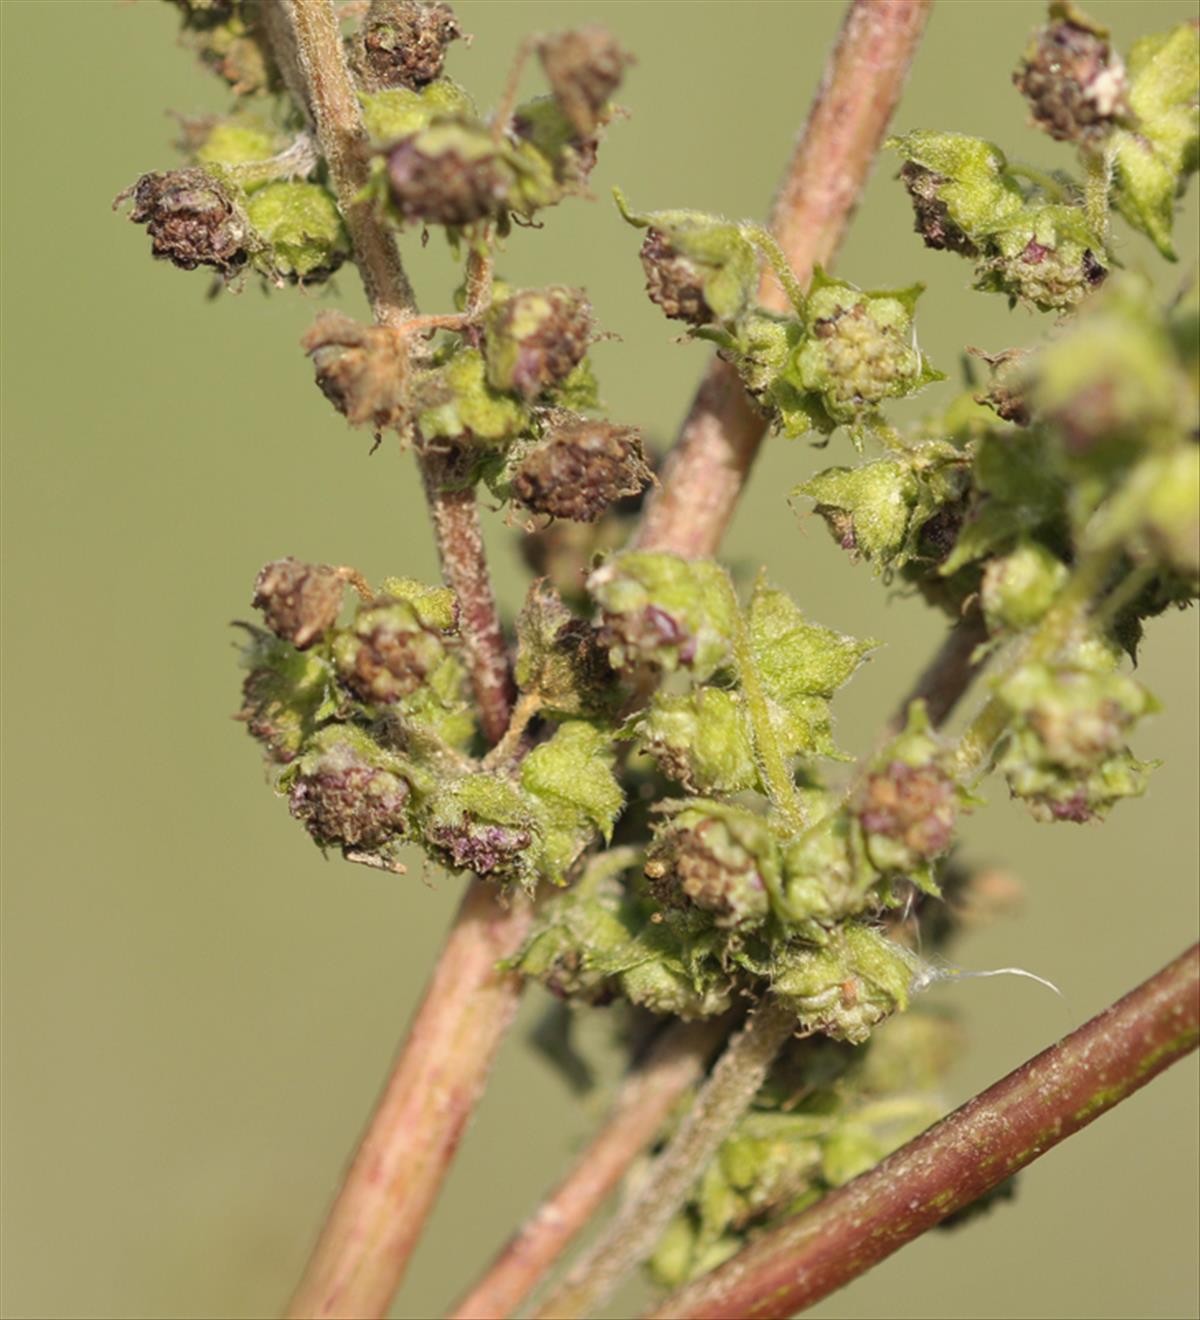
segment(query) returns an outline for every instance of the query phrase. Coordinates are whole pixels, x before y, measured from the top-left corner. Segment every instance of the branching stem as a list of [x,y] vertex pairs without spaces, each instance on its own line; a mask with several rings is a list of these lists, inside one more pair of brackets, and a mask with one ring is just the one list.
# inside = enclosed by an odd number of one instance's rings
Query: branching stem
[[[806,287],[816,264],[828,266],[839,247],[901,93],[933,0],[853,0],[775,202],[769,226],[800,288]],[[765,418],[749,403],[734,368],[715,359],[700,387],[665,470],[661,487],[650,500],[635,540],[641,550],[671,550],[690,558],[711,556],[720,543],[766,429]],[[758,294],[765,307],[786,311],[789,299],[766,270]]]
[[780,1002],[768,997],[731,1041],[693,1105],[661,1155],[656,1158],[641,1185],[641,1191],[622,1207],[602,1236],[537,1313],[538,1320],[571,1320],[595,1313],[627,1273],[648,1256],[695,1181],[713,1157],[765,1079],[776,1055],[796,1029],[795,1014]]
[[973,1099],[869,1171],[823,1199],[810,1210],[769,1231],[722,1266],[671,1297],[653,1312],[652,1320],[782,1320],[804,1310],[856,1278],[906,1244],[971,1203],[1120,1102],[1196,1047],[1200,1034],[1200,945],[1194,947],[1111,1007]]

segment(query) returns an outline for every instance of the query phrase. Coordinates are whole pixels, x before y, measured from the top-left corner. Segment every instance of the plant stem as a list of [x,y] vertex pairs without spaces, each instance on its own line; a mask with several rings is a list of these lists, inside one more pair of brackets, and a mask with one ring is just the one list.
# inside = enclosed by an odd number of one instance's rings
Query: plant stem
[[[815,264],[829,265],[841,242],[901,91],[933,0],[853,0],[773,208],[770,226],[801,288],[807,287]],[[663,474],[661,487],[651,498],[634,543],[645,550],[671,550],[691,558],[713,555],[721,540],[766,428],[765,419],[751,405],[732,366],[715,359],[703,380]],[[763,275],[759,296],[763,304],[781,312],[789,306],[785,295],[768,269]]]
[[[309,110],[354,251],[354,255],[376,322],[400,331],[417,313],[416,300],[392,234],[362,191],[368,179],[368,142],[357,97],[345,59],[337,20],[329,0],[285,0],[282,6],[268,6],[276,15],[272,22],[273,35],[280,27],[278,12],[285,11],[290,20],[302,96]],[[444,578],[459,598],[461,631],[470,660],[473,689],[485,736],[495,742],[507,726],[513,693],[506,650],[493,596],[474,493],[451,482],[445,457],[427,450],[418,454]]]
[[413,1022],[403,1052],[387,1083],[305,1273],[286,1311],[287,1317],[381,1317],[385,1313],[438,1192],[446,1170],[484,1086],[491,1056],[516,1011],[520,978],[495,968],[520,942],[528,928],[528,905],[521,903],[504,912],[498,907],[494,889],[475,881],[468,890]]
[[577,1159],[569,1172],[507,1243],[480,1280],[452,1309],[449,1320],[490,1320],[512,1314],[603,1204],[635,1159],[656,1136],[680,1097],[702,1076],[707,1059],[728,1030],[727,1018],[673,1023],[660,1034],[641,1063],[632,1069],[622,1084],[603,1126]]
[[595,1246],[587,1252],[537,1314],[538,1320],[570,1320],[595,1313],[627,1273],[648,1256],[694,1184],[763,1083],[780,1048],[798,1027],[794,1013],[780,1002],[768,997],[732,1040],[662,1154],[655,1159],[635,1195],[619,1211]]
[[913,701],[924,700],[931,723],[936,727],[943,723],[983,666],[972,658],[977,648],[987,640],[988,632],[982,612],[976,604],[951,628],[943,643],[912,689],[900,703],[881,733],[880,742],[887,742],[903,730],[907,722],[909,708]]
[[1196,1047],[1200,1036],[1200,945],[1193,948],[1098,1016],[986,1090],[868,1172],[828,1196],[810,1210],[774,1228],[714,1272],[673,1295],[653,1313],[654,1320],[782,1320],[813,1305],[957,1211],[964,1208],[1121,1101]]
[[[496,968],[521,945],[532,920],[528,903],[518,901],[506,912],[498,906],[493,888],[475,879],[468,888],[402,1052],[341,1187],[313,1255],[288,1309],[289,1316],[383,1316],[388,1308],[485,1081],[496,1050],[516,1011],[521,980]],[[281,65],[314,126],[376,322],[400,330],[416,313],[416,302],[392,236],[362,193],[368,172],[367,140],[330,0],[287,0],[265,7]],[[474,492],[452,488],[442,455],[418,454],[445,580],[455,592],[484,736],[498,741],[509,722],[512,693],[507,654],[491,588]]]

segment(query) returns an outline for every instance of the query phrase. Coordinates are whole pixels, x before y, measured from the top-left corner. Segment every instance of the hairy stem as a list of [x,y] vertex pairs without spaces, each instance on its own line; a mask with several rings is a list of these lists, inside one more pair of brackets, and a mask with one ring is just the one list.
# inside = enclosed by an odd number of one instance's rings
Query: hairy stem
[[594,1247],[588,1251],[537,1314],[539,1320],[570,1320],[594,1313],[631,1269],[646,1259],[696,1181],[764,1081],[779,1050],[796,1029],[795,1013],[769,997],[731,1040],[677,1131],[647,1172],[640,1191],[623,1206]]
[[[291,1316],[383,1316],[388,1308],[485,1081],[496,1050],[517,1008],[520,979],[496,967],[519,948],[532,921],[528,903],[501,910],[491,887],[472,880],[400,1056],[341,1187],[287,1314]],[[393,237],[361,193],[368,175],[367,140],[330,0],[285,0],[266,7],[273,41],[295,94],[312,122],[353,245],[355,258],[377,323],[399,330],[417,314],[415,299]],[[507,654],[491,588],[474,494],[454,487],[441,455],[418,454],[445,580],[456,593],[478,711],[486,737],[496,742],[508,724],[513,694]]]
[[[902,89],[933,0],[853,0],[772,211],[770,227],[800,286],[806,288],[815,265],[828,265],[840,245]],[[663,474],[662,486],[650,500],[634,542],[643,550],[673,550],[690,558],[710,556],[719,545],[766,428],[765,419],[751,406],[733,368],[715,359],[702,383]],[[785,311],[788,299],[769,270],[764,272],[759,297],[765,306]]]
[[[398,331],[417,315],[416,301],[394,239],[372,202],[361,195],[368,178],[368,142],[355,89],[346,63],[337,20],[329,0],[287,0],[273,7],[272,33],[280,27],[278,15],[284,9],[289,16],[302,97],[312,119],[375,320]],[[507,655],[491,588],[474,491],[461,489],[450,478],[444,456],[429,451],[418,454],[445,580],[460,599],[460,628],[470,660],[473,688],[485,736],[496,741],[507,726],[512,697]]]
[[701,1078],[707,1059],[729,1028],[726,1018],[676,1023],[666,1028],[623,1082],[602,1128],[579,1156],[566,1176],[513,1236],[474,1287],[454,1306],[449,1320],[493,1320],[513,1313],[604,1203],[640,1152],[652,1142],[681,1096]]
[[817,1206],[769,1231],[714,1272],[673,1295],[652,1314],[656,1320],[782,1320],[808,1308],[988,1191],[1120,1102],[1197,1046],[1200,1035],[1200,945],[1193,948],[1098,1016],[985,1091],[869,1171],[823,1199]]

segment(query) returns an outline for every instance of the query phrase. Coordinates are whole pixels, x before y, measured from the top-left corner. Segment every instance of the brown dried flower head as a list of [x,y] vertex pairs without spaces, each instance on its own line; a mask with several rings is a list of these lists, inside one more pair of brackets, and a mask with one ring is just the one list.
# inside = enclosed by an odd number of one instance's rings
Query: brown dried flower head
[[565,379],[585,357],[594,332],[591,305],[583,291],[555,285],[542,289],[519,290],[493,306],[488,318],[486,353],[489,383],[498,390],[513,391],[529,401]]
[[287,557],[265,565],[256,579],[253,605],[261,610],[271,631],[300,650],[305,650],[321,639],[335,624],[341,608],[346,583],[344,574],[338,569],[325,565],[311,565]]
[[518,467],[512,482],[514,497],[529,510],[579,522],[594,522],[615,500],[639,492],[652,478],[636,429],[576,417],[555,428],[544,443],[530,453]]
[[334,406],[353,425],[370,425],[377,431],[402,424],[406,417],[407,383],[407,358],[402,337],[386,327],[364,325],[336,311],[320,312],[314,324],[300,342],[313,361],[317,385]]
[[464,36],[452,9],[445,3],[422,3],[418,0],[371,0],[356,47],[354,62],[360,83],[370,92],[399,86],[418,90],[439,78],[443,72],[448,45]]
[[695,262],[681,254],[661,231],[651,226],[641,247],[640,256],[647,282],[647,292],[650,299],[659,306],[667,317],[698,325],[705,325],[716,319],[704,293],[704,272]]
[[391,772],[354,759],[352,749],[339,747],[325,753],[314,770],[298,775],[292,785],[289,796],[289,808],[293,817],[301,821],[318,844],[370,848],[377,847],[404,835],[407,824],[406,811],[410,794],[408,782]]
[[502,214],[506,210],[511,181],[487,135],[454,123],[440,123],[400,140],[388,151],[387,172],[391,198],[397,212],[403,220],[460,227]]
[[[145,226],[151,237],[153,254],[187,270],[203,265],[213,266],[228,278],[248,260],[251,228],[240,206],[228,190],[202,168],[143,174],[132,189],[133,206],[129,219]],[[131,194],[127,193],[116,199],[120,202]]]
[[625,68],[634,61],[632,56],[620,47],[611,33],[601,26],[590,26],[554,34],[541,41],[539,53],[546,75],[561,109],[581,138],[587,138],[606,120],[605,107],[622,80]]
[[915,218],[915,231],[923,237],[926,246],[934,249],[954,251],[968,257],[978,256],[978,250],[965,233],[950,217],[947,205],[940,197],[939,190],[947,181],[945,177],[914,162],[908,161],[901,167],[900,175],[913,203]]
[[1130,115],[1127,79],[1121,58],[1110,48],[1107,31],[1070,4],[1052,5],[1055,20],[1036,33],[1012,80],[1029,102],[1034,121],[1055,139],[1097,147],[1116,125],[1128,122]]

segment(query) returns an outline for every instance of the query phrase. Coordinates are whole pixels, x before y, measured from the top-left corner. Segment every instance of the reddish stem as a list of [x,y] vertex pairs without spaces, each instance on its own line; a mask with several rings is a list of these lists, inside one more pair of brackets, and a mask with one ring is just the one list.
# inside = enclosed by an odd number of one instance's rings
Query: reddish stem
[[385,1314],[468,1121],[483,1090],[491,1059],[515,1012],[518,1001],[518,976],[495,969],[523,937],[529,920],[527,903],[516,904],[506,913],[499,912],[494,889],[475,881],[467,892],[397,1062],[353,1160],[310,1262],[285,1314],[290,1317],[379,1317]]
[[631,1163],[655,1137],[680,1098],[702,1075],[707,1058],[729,1029],[725,1019],[673,1024],[661,1034],[642,1063],[630,1072],[599,1132],[579,1156],[568,1174],[503,1248],[486,1273],[450,1313],[450,1320],[487,1320],[513,1314],[578,1233],[588,1223],[626,1173]]
[[1196,945],[1130,994],[954,1112],[868,1172],[828,1196],[810,1210],[771,1230],[714,1272],[673,1295],[652,1314],[652,1320],[783,1320],[817,1303],[958,1210],[963,1209],[1073,1133],[1087,1125],[1193,1050],[1200,1041],[1200,945]]
[[[770,226],[801,285],[806,287],[816,265],[828,265],[839,248],[899,97],[933,0],[853,0],[772,210]],[[711,556],[720,543],[766,429],[765,419],[749,403],[734,369],[715,359],[703,380],[663,474],[662,486],[649,502],[634,544],[645,550],[672,550],[690,558]],[[787,299],[769,272],[764,272],[759,297],[767,307],[785,310]]]

